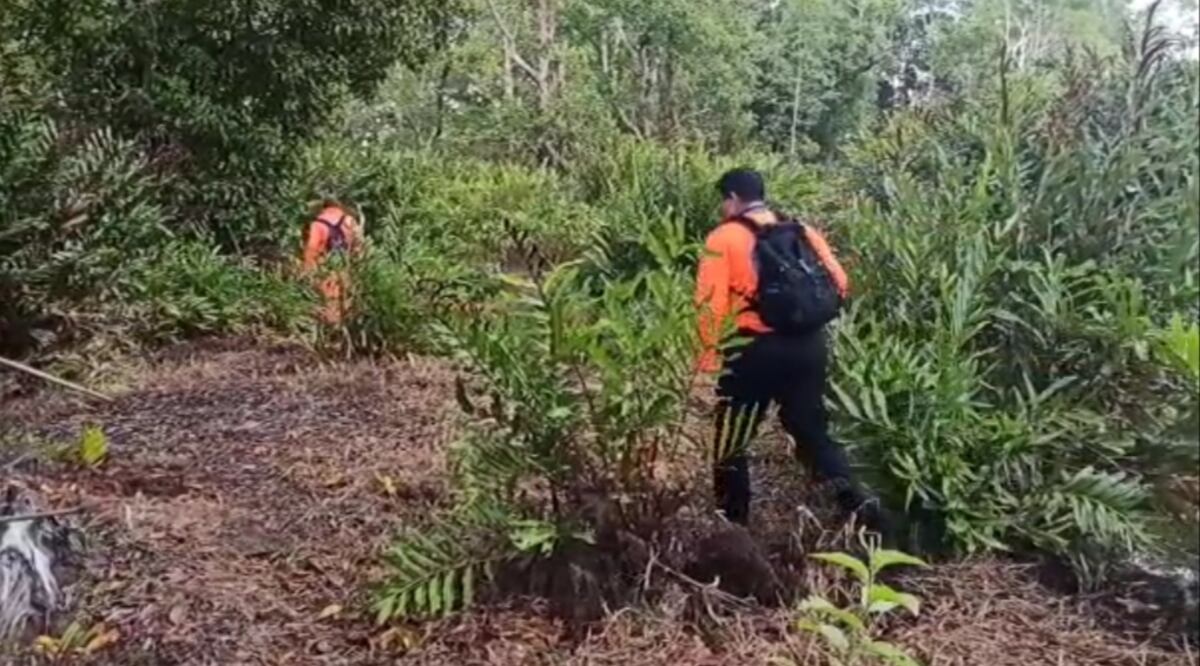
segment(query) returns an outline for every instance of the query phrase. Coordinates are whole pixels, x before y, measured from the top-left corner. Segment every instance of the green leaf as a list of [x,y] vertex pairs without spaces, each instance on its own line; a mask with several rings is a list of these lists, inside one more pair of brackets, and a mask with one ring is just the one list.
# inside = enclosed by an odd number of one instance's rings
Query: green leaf
[[428,581],[427,587],[428,611],[430,615],[436,615],[440,613],[443,608],[442,588],[443,578],[435,576]]
[[443,614],[448,615],[456,610],[459,599],[457,593],[457,572],[451,569],[445,576],[442,585],[442,590]]
[[554,525],[544,521],[532,520],[522,520],[513,523],[513,528],[510,532],[510,538],[513,544],[519,551],[527,553],[537,551],[543,554],[547,554],[553,550],[557,540],[557,531]]
[[877,583],[870,586],[867,596],[870,613],[886,613],[898,606],[903,607],[914,615],[918,615],[920,610],[920,600],[914,595],[900,592],[886,585]]
[[397,595],[388,594],[381,598],[376,605],[376,615],[375,620],[376,624],[382,625],[392,618],[396,607]]
[[867,612],[872,615],[883,615],[888,613],[898,607],[898,604],[886,601],[874,601],[869,603],[868,601]]
[[866,631],[866,626],[862,619],[853,613],[835,606],[825,599],[814,594],[800,603],[799,610],[816,615],[825,615],[840,622],[849,627],[854,631],[860,633]]
[[870,581],[871,575],[866,565],[861,561],[847,554],[833,552],[835,553],[817,553],[809,555],[811,558],[820,561],[839,566],[851,572],[861,583],[866,584]]
[[817,595],[811,595],[799,604],[799,609],[803,611],[826,611],[835,608],[831,602]]
[[475,565],[469,565],[464,568],[462,575],[462,606],[464,609],[469,608],[473,605],[475,593]]
[[854,401],[844,389],[836,382],[830,382],[830,386],[837,397],[842,409],[851,417],[858,420],[862,420],[862,413],[859,409]]
[[874,575],[889,567],[899,565],[923,567],[927,566],[924,561],[914,556],[909,555],[900,551],[884,549],[879,549],[871,552],[869,560],[870,564],[870,570]]
[[873,386],[871,394],[875,405],[878,410],[878,419],[883,423],[887,425],[891,425],[891,421],[888,412],[886,397],[882,391],[877,386]]
[[410,557],[408,544],[400,544],[389,549],[387,556],[390,561],[397,570],[407,575],[415,575],[419,576],[424,569]]
[[921,666],[920,663],[899,648],[889,643],[881,641],[867,641],[863,644],[863,648],[869,653],[881,659],[886,663],[893,666]]
[[412,605],[413,613],[417,615],[422,615],[426,613],[428,609],[427,602],[427,592],[428,586],[423,583],[415,586],[412,591]]
[[410,604],[413,596],[411,592],[406,590],[406,591],[400,593],[397,600],[394,616],[404,618],[408,616]]
[[81,436],[79,447],[79,459],[87,466],[94,467],[101,463],[108,455],[108,445],[106,436],[100,428],[95,426],[87,426]]
[[411,542],[407,544],[403,551],[405,555],[416,567],[414,571],[418,576],[425,572],[440,568],[439,563],[433,559],[427,549],[429,548],[429,539],[420,533],[411,535]]
[[821,623],[817,629],[819,634],[824,637],[828,644],[840,652],[845,652],[849,650],[850,646],[850,641],[842,630],[835,626],[829,624]]
[[497,277],[501,283],[519,290],[532,290],[537,287],[530,279],[507,273],[500,273]]

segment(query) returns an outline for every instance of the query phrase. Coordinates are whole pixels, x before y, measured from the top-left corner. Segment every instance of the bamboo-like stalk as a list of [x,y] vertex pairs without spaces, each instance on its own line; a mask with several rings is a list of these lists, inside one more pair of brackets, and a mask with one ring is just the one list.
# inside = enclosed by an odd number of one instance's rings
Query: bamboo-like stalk
[[2,357],[0,357],[0,365],[5,366],[26,373],[44,380],[50,382],[103,401],[112,401],[111,397],[78,384],[55,376],[22,363]]

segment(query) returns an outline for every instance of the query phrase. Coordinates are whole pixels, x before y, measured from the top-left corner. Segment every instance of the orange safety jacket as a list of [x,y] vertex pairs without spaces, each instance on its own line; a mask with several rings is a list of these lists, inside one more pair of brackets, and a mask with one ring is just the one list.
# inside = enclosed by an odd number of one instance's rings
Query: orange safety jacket
[[[758,282],[753,259],[756,240],[755,234],[743,224],[728,218],[709,234],[705,243],[705,254],[699,263],[695,296],[698,312],[699,335],[702,345],[700,371],[715,372],[720,369],[719,345],[722,325],[731,314],[738,331],[769,334],[771,330],[762,320],[758,313],[750,308],[750,297],[757,292]],[[807,240],[833,280],[844,298],[849,292],[849,278],[823,235],[812,226],[804,225]],[[771,224],[777,221],[775,214],[767,209],[748,213],[746,217],[759,224]]]
[[339,225],[348,250],[355,251],[360,247],[360,233],[356,219],[338,206],[329,206],[322,210],[309,226],[303,256],[303,267],[306,272],[314,271],[330,250],[330,242],[334,233],[331,227]]
[[[361,233],[355,219],[340,207],[331,206],[325,208],[309,226],[303,254],[303,269],[306,274],[314,273],[324,258],[332,251],[331,242],[336,239],[334,227],[338,228],[344,245],[342,250],[353,253],[361,249]],[[349,277],[346,271],[338,270],[319,278],[317,285],[324,302],[320,310],[320,317],[329,324],[336,324],[341,321],[349,305]]]

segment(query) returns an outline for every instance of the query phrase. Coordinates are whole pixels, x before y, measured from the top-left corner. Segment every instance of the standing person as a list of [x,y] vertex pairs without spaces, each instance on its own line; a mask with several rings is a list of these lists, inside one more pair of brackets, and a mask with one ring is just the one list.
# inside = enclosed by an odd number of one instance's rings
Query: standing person
[[[747,447],[771,404],[779,404],[783,427],[795,441],[797,455],[819,477],[831,483],[841,508],[854,513],[871,529],[884,530],[878,500],[871,497],[854,481],[843,447],[829,436],[823,399],[828,363],[825,324],[836,316],[849,287],[848,278],[823,236],[810,226],[783,219],[765,205],[765,185],[759,172],[740,169],[725,173],[716,185],[722,197],[722,222],[709,234],[698,270],[696,296],[699,313],[699,331],[704,347],[700,370],[712,373],[726,367],[718,382],[717,434],[715,443],[714,482],[718,504],[728,520],[743,524],[748,521],[751,495]],[[722,354],[719,344],[722,326],[730,319],[748,344]]]
[[[303,270],[306,275],[315,276],[323,302],[320,312],[321,319],[328,324],[339,324],[348,308],[350,280],[345,262],[349,255],[361,249],[361,230],[357,220],[338,202],[328,198],[322,200],[320,211],[309,225],[303,255]],[[324,265],[331,259],[340,262],[335,265]]]

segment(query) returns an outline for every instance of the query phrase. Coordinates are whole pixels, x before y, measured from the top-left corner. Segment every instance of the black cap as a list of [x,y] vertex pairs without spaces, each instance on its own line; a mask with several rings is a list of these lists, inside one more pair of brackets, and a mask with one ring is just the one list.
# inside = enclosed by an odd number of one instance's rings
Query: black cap
[[717,187],[723,198],[728,198],[732,195],[737,195],[739,199],[745,202],[761,201],[765,199],[765,187],[762,175],[755,170],[740,168],[728,171],[718,180]]

